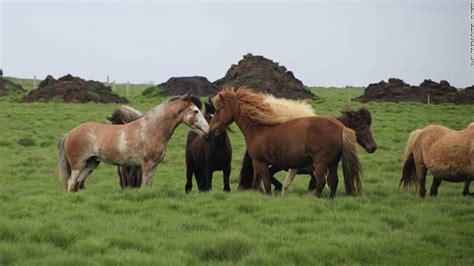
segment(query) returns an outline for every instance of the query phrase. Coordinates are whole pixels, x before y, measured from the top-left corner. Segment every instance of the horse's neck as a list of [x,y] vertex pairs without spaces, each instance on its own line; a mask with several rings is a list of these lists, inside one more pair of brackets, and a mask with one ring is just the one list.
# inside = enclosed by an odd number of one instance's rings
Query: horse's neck
[[244,136],[247,146],[253,140],[255,135],[265,126],[253,123],[250,122],[249,118],[241,114],[240,111],[236,111],[234,116],[234,120]]
[[176,128],[181,122],[181,116],[176,116],[174,108],[168,104],[167,105],[158,107],[154,109],[148,114],[144,117],[147,125],[146,126],[147,135],[151,137],[148,138],[152,140],[157,140],[164,139],[166,142],[170,139]]
[[348,122],[347,122],[345,117],[342,115],[341,116],[335,117],[333,118],[336,118],[338,120],[347,127],[348,127]]

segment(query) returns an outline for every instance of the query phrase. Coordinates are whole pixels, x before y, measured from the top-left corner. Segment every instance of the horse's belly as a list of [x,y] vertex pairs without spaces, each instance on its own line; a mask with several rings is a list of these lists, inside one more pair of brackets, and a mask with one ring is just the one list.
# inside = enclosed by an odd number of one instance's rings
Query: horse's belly
[[141,163],[139,158],[140,157],[135,154],[131,154],[131,153],[123,155],[102,153],[98,156],[98,160],[108,164],[115,165],[128,166],[132,166],[141,165]]

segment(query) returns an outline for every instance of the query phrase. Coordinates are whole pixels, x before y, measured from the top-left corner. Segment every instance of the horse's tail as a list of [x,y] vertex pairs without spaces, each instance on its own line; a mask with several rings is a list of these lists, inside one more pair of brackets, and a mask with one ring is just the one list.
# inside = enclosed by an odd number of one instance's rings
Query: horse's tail
[[142,117],[142,113],[129,106],[123,105],[115,109],[112,113],[107,119],[108,120],[114,124],[126,124],[134,121],[141,117]]
[[406,187],[417,185],[416,178],[416,171],[414,158],[413,151],[413,146],[422,130],[414,130],[409,136],[403,158],[402,163],[402,176],[400,180],[399,187],[408,188]]
[[252,160],[249,155],[247,151],[246,150],[242,163],[242,167],[239,176],[239,188],[240,190],[244,190],[251,189],[253,180],[254,172],[252,162]]
[[70,179],[71,172],[71,168],[69,163],[65,155],[64,151],[64,147],[66,136],[63,136],[60,141],[59,141],[57,150],[58,160],[58,173],[59,171],[60,180],[64,188],[67,189],[67,184],[69,177]]
[[361,179],[362,172],[362,168],[361,164],[357,155],[356,140],[356,134],[352,129],[345,127],[342,134],[342,164],[344,178],[346,189],[346,193],[350,195],[354,195],[361,194],[362,190]]

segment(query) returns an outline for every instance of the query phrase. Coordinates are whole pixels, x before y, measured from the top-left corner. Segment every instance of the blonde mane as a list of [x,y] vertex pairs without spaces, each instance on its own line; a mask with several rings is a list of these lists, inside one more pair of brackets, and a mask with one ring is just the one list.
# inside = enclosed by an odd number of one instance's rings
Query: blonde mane
[[[305,102],[278,98],[268,94],[255,93],[245,87],[241,87],[237,89],[225,89],[218,94],[222,95],[225,98],[233,98],[235,101],[242,115],[246,116],[250,121],[265,125],[273,125],[283,123],[293,119],[312,116],[316,115],[311,106]],[[214,102],[216,103],[220,101],[219,95],[214,98]]]

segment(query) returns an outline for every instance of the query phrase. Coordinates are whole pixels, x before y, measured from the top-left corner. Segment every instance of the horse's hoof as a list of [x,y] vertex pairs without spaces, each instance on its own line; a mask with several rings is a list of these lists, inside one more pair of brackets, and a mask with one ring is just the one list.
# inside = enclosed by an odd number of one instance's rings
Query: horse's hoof
[[463,193],[464,196],[474,197],[474,193]]

